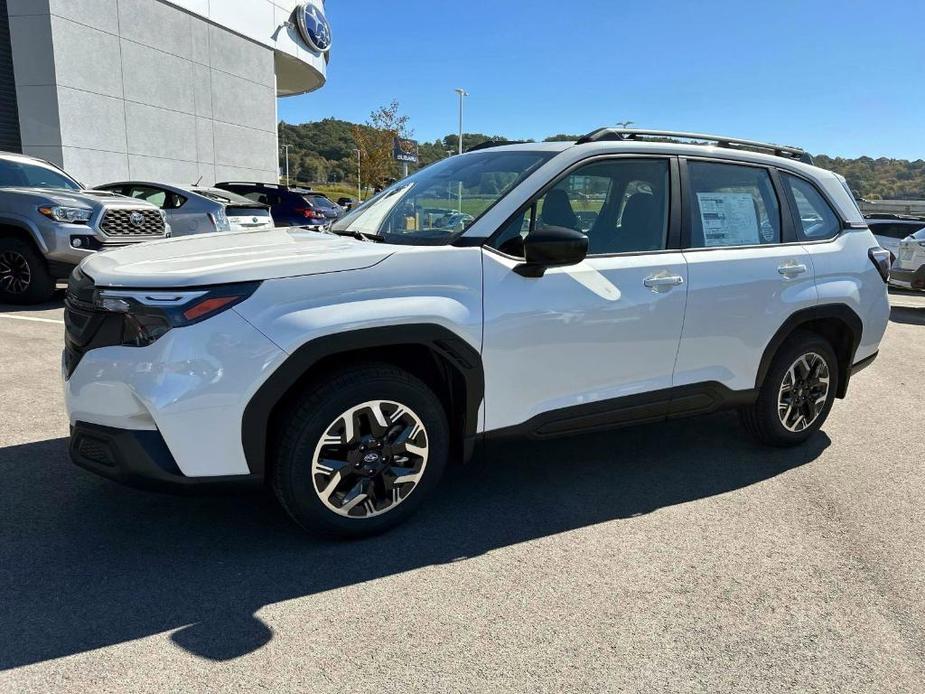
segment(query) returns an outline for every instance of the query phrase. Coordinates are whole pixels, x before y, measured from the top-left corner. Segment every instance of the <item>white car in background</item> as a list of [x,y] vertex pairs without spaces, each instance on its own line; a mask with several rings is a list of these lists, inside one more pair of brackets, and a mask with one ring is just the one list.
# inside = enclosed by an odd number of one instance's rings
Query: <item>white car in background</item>
[[898,255],[901,241],[925,226],[925,218],[891,214],[879,214],[877,215],[864,215],[868,225],[881,247],[889,251],[891,255],[891,263],[895,261]]
[[170,225],[174,237],[195,235],[204,233],[271,229],[275,226],[269,206],[249,199],[235,193],[217,188],[193,186],[181,186],[145,181],[125,181],[98,186],[97,190],[117,193],[133,199],[146,201],[155,204],[163,210]]
[[925,290],[925,227],[900,242],[896,259],[891,269],[890,278],[891,284],[899,287],[908,289]]

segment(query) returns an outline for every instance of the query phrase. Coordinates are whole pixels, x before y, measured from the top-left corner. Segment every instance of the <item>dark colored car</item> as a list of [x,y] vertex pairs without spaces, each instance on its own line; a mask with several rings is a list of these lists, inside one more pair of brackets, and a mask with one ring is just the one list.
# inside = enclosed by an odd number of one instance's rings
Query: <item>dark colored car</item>
[[236,193],[256,202],[270,206],[273,218],[278,226],[297,226],[320,229],[334,222],[344,214],[344,210],[323,195],[310,189],[275,184],[251,182],[220,182],[215,187]]

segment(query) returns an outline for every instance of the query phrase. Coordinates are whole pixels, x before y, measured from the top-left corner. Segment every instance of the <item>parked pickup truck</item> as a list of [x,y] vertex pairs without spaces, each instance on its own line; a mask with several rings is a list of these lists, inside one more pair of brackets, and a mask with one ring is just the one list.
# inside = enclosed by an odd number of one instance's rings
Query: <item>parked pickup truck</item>
[[99,251],[167,237],[170,231],[164,213],[154,205],[106,192],[87,190],[76,180],[54,165],[34,157],[0,152],[0,303],[33,304],[47,301],[54,292],[56,279],[68,277],[71,271],[84,257]]

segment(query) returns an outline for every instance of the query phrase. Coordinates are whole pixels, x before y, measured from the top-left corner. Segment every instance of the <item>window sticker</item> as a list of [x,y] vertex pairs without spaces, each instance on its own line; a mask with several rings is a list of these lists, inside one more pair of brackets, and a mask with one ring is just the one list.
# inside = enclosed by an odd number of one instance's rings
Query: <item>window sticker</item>
[[697,193],[705,242],[706,246],[756,245],[761,243],[759,236],[759,225],[753,196],[747,193],[710,192],[706,193]]

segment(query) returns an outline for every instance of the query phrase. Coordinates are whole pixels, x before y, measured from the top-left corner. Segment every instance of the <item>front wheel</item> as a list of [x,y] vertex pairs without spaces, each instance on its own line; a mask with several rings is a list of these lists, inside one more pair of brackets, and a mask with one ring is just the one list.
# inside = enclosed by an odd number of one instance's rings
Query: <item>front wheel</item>
[[379,533],[404,520],[426,500],[438,483],[448,460],[449,437],[446,417],[439,399],[423,382],[403,370],[387,365],[369,364],[334,374],[304,396],[282,427],[282,438],[270,477],[278,499],[294,521],[310,532],[355,537]]
[[0,242],[0,302],[11,304],[36,304],[46,302],[54,295],[55,283],[42,256],[29,244],[17,238],[2,238]]
[[837,359],[828,341],[813,333],[801,331],[793,335],[776,355],[754,404],[740,410],[740,418],[747,432],[759,442],[774,446],[791,446],[801,444],[822,427],[833,405],[838,380]]

